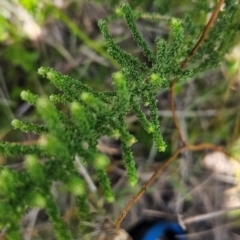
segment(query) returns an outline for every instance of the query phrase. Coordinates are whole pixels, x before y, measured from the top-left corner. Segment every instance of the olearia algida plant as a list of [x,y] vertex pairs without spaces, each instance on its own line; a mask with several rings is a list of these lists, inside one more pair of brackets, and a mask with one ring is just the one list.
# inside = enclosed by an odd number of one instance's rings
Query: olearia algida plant
[[[162,137],[158,117],[156,96],[159,89],[169,89],[175,78],[174,83],[182,82],[208,69],[218,67],[221,59],[231,46],[240,27],[239,1],[232,0],[220,1],[217,11],[205,1],[200,0],[195,3],[197,8],[206,16],[213,13],[214,17],[210,25],[206,27],[202,24],[194,23],[193,17],[190,12],[182,19],[173,18],[166,16],[159,18],[159,14],[151,14],[147,13],[149,21],[167,21],[171,37],[167,40],[156,38],[154,49],[150,48],[138,30],[136,20],[147,15],[145,13],[134,11],[126,3],[117,8],[115,17],[99,21],[99,27],[106,42],[107,52],[119,64],[119,70],[112,74],[113,91],[98,92],[77,80],[46,67],[41,67],[38,71],[40,76],[47,79],[59,89],[62,93],[46,97],[38,96],[29,91],[23,91],[20,98],[34,106],[43,121],[42,125],[34,124],[15,119],[12,123],[13,127],[24,132],[31,132],[39,135],[39,141],[32,146],[16,143],[0,142],[0,154],[6,157],[24,157],[24,169],[18,172],[4,166],[0,168],[0,229],[4,230],[8,239],[15,240],[22,239],[19,226],[21,218],[30,208],[37,207],[45,210],[54,228],[56,239],[63,240],[73,239],[72,233],[61,217],[60,212],[51,193],[51,187],[54,182],[61,182],[74,195],[78,209],[81,229],[81,220],[85,220],[90,218],[88,202],[86,191],[87,186],[84,180],[80,177],[75,165],[76,156],[81,158],[82,163],[95,169],[96,176],[100,185],[102,194],[108,202],[114,202],[114,194],[106,170],[109,163],[108,157],[98,151],[97,146],[99,138],[105,135],[121,140],[121,147],[130,186],[137,184],[138,178],[131,147],[136,141],[135,137],[129,133],[125,120],[126,116],[129,112],[135,113],[143,128],[151,135],[159,151],[164,152],[167,146]],[[118,46],[108,30],[108,22],[117,18],[124,18],[135,42],[146,58],[147,63],[141,61]],[[69,113],[64,113],[56,107],[59,102],[69,107]],[[150,112],[149,119],[141,109],[142,104],[148,107]],[[204,28],[209,30],[206,37]],[[200,44],[194,50],[198,40]],[[189,62],[186,67],[186,58]]]

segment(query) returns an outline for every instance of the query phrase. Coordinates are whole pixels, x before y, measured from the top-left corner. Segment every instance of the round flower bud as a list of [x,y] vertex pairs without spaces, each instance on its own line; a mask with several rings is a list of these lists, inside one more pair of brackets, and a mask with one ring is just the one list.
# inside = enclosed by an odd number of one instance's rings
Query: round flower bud
[[137,142],[137,139],[134,137],[130,137],[132,138],[129,138],[127,142],[127,146],[131,147],[133,144]]
[[33,194],[32,197],[31,202],[32,206],[40,208],[44,208],[46,204],[46,200],[41,194],[37,193]]
[[94,154],[94,160],[93,164],[96,169],[102,169],[106,168],[109,164],[110,162],[109,158],[105,155],[101,154]]
[[67,187],[70,192],[72,192],[73,195],[77,196],[85,194],[85,187],[83,181],[79,178],[75,176],[71,176],[67,183]]
[[13,121],[12,119],[11,125],[15,128],[19,128],[20,124],[20,121],[18,119],[14,119]]

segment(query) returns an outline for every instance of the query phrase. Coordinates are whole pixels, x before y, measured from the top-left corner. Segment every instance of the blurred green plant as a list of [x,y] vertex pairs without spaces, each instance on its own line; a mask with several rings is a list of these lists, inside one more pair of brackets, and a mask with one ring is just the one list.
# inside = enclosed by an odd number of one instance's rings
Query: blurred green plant
[[[95,170],[103,195],[108,202],[114,202],[114,195],[106,170],[110,160],[97,150],[98,139],[105,135],[121,140],[122,151],[130,185],[135,185],[138,179],[131,147],[136,141],[135,137],[129,133],[125,120],[128,112],[134,112],[145,131],[151,134],[159,152],[165,152],[166,145],[161,134],[158,120],[156,95],[159,89],[168,89],[174,77],[181,82],[207,69],[217,67],[221,59],[230,47],[239,28],[239,1],[228,0],[206,39],[193,57],[187,68],[183,69],[180,65],[188,56],[193,44],[199,36],[199,30],[203,29],[203,25],[195,24],[190,13],[186,15],[183,19],[169,18],[170,37],[168,41],[161,38],[156,39],[156,50],[151,49],[138,30],[136,25],[135,20],[141,16],[128,5],[124,4],[116,10],[116,16],[125,19],[134,39],[146,58],[146,62],[141,61],[118,46],[108,30],[107,20],[99,20],[99,26],[105,40],[108,54],[119,64],[121,70],[112,74],[114,91],[98,92],[83,83],[50,68],[42,67],[38,70],[38,74],[47,79],[60,90],[60,94],[52,94],[49,98],[37,96],[29,91],[23,91],[21,95],[22,99],[35,107],[45,124],[41,125],[21,121],[16,119],[12,121],[13,127],[24,132],[30,132],[40,135],[38,143],[30,146],[18,143],[0,142],[0,154],[7,157],[15,157],[24,156],[24,171],[18,172],[1,166],[0,173],[0,227],[6,230],[8,239],[22,239],[19,230],[19,223],[24,213],[31,207],[37,207],[45,209],[54,227],[57,239],[73,239],[72,234],[62,218],[51,193],[50,189],[53,182],[58,181],[62,182],[75,197],[79,212],[79,216],[81,220],[90,218],[85,184],[83,180],[79,178],[74,162],[75,158],[80,156],[84,164],[92,166]],[[66,115],[56,107],[59,102],[68,106],[69,111]],[[148,107],[150,112],[149,120],[141,109],[142,104]],[[26,1],[21,2],[34,11],[35,1],[30,4]],[[203,8],[206,16],[211,8]],[[152,20],[157,21],[153,16]]]

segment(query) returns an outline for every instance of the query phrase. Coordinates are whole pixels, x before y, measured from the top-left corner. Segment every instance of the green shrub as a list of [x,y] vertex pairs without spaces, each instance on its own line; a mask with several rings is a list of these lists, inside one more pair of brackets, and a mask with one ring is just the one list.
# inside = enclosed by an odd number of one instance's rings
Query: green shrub
[[[0,154],[7,157],[24,157],[24,171],[18,172],[1,166],[0,173],[0,228],[6,229],[9,239],[21,239],[19,228],[19,222],[29,207],[37,207],[45,209],[54,227],[57,239],[73,239],[72,234],[62,219],[50,190],[53,183],[60,180],[75,197],[80,219],[90,219],[85,182],[79,178],[77,170],[74,164],[75,159],[78,155],[84,164],[92,166],[95,170],[96,176],[101,187],[103,195],[108,202],[114,202],[114,194],[106,170],[110,160],[97,150],[98,139],[105,135],[121,140],[121,146],[130,186],[136,185],[138,178],[131,147],[137,140],[128,130],[125,120],[128,113],[134,112],[145,131],[151,134],[159,152],[165,152],[166,144],[163,139],[159,122],[156,96],[159,89],[169,89],[173,79],[177,79],[177,83],[184,81],[208,69],[218,67],[220,61],[231,46],[239,26],[239,2],[228,0],[218,17],[205,40],[194,55],[187,67],[182,65],[183,61],[188,58],[193,46],[197,41],[204,25],[200,23],[194,23],[193,16],[189,13],[182,19],[166,17],[163,21],[169,21],[170,35],[169,41],[158,37],[155,42],[155,49],[151,49],[138,30],[135,21],[146,13],[134,11],[126,3],[117,9],[115,18],[124,18],[136,43],[146,58],[146,62],[142,62],[136,57],[123,50],[115,41],[108,31],[108,20],[99,20],[99,26],[105,40],[108,54],[119,64],[120,70],[112,74],[113,86],[113,91],[105,92],[98,92],[77,80],[46,67],[41,67],[38,72],[42,77],[47,79],[62,92],[57,95],[52,95],[48,98],[35,95],[29,91],[23,91],[21,95],[22,99],[35,107],[44,124],[40,125],[16,120],[12,122],[13,127],[24,132],[30,132],[40,135],[39,142],[35,145],[28,146],[23,144],[6,142],[0,142]],[[200,9],[206,16],[212,9],[197,3],[195,8]],[[58,103],[65,104],[70,111],[66,114],[57,108]],[[142,104],[148,107],[150,112],[149,120],[141,109]],[[148,14],[149,20],[157,21],[157,14]]]

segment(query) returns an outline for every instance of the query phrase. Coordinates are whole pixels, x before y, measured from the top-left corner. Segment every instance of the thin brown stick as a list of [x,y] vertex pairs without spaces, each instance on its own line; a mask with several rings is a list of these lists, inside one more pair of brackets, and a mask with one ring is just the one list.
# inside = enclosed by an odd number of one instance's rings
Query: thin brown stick
[[232,211],[234,211],[238,209],[240,209],[240,205],[236,205],[238,206],[231,207],[217,211],[212,212],[204,214],[198,215],[191,217],[190,217],[183,219],[184,224],[190,224],[194,222],[204,221],[206,220],[210,220],[210,219],[219,217],[228,213]]
[[[232,211],[234,211],[238,209],[240,209],[240,205],[237,205],[237,206],[226,208],[225,208],[221,210],[211,212],[198,215],[194,216],[186,217],[188,218],[183,218],[183,216],[181,216],[181,219],[184,225],[187,224],[191,224],[197,222],[209,220],[222,216]],[[176,215],[174,214],[163,212],[155,210],[147,209],[143,209],[143,213],[147,216],[164,217],[172,218],[175,217],[176,219]]]
[[200,144],[200,145],[193,146],[195,145],[186,145],[178,149],[168,160],[164,162],[164,164],[158,167],[151,177],[147,182],[147,183],[143,185],[139,192],[133,197],[124,209],[121,214],[117,220],[115,224],[115,226],[117,229],[120,225],[123,219],[126,215],[135,202],[142,196],[147,189],[154,181],[161,172],[178,156],[182,151],[187,149],[189,150],[196,151],[200,151],[204,149],[213,149],[217,151],[221,151],[222,150],[221,148],[211,144]]
[[[204,29],[199,39],[193,48],[188,55],[186,59],[182,62],[181,67],[181,69],[184,69],[187,65],[190,60],[194,55],[200,46],[201,44],[205,39],[211,27],[215,21],[220,10],[225,0],[220,0],[217,5],[207,24]],[[180,139],[181,143],[182,141],[183,146],[186,145],[185,141],[181,132],[179,124],[178,119],[175,112],[174,95],[174,87],[177,80],[177,77],[175,77],[172,81],[171,85],[170,86],[170,94],[171,108],[175,126],[179,135]]]

